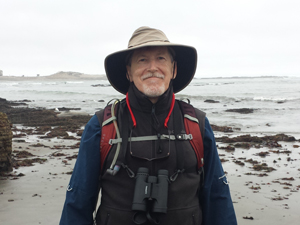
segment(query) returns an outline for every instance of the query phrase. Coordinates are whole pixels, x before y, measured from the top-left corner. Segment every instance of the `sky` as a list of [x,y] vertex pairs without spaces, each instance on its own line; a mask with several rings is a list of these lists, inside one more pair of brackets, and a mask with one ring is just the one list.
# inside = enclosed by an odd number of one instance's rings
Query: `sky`
[[198,53],[198,65],[195,77],[262,76],[300,76],[300,0],[125,0],[0,0],[0,68],[4,75],[23,76],[50,75],[60,71],[72,71],[90,74],[105,74],[104,63],[105,57],[114,52],[127,48],[128,41],[134,31],[141,26],[147,26],[157,28],[163,31],[171,42],[194,46]]

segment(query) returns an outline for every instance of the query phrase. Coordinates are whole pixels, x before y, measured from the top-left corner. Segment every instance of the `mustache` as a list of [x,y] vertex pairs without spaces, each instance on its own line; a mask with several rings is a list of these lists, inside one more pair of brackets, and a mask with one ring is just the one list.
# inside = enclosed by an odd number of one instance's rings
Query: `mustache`
[[155,77],[159,78],[164,79],[164,75],[156,72],[154,73],[149,73],[145,74],[140,78],[143,80],[144,80],[151,77]]

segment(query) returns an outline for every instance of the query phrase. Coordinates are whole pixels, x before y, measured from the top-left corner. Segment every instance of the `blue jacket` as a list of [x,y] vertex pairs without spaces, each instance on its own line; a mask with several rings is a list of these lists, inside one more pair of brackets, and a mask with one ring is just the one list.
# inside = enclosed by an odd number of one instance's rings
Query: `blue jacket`
[[[86,126],[82,136],[79,153],[70,182],[67,189],[66,198],[60,222],[60,225],[93,225],[93,213],[95,209],[97,199],[99,190],[100,162],[100,144],[101,128],[98,121],[97,116],[93,116]],[[200,194],[199,198],[203,212],[203,225],[233,225],[237,224],[234,210],[227,181],[219,158],[213,132],[207,118],[206,117],[205,122],[204,151],[204,167],[205,175],[204,186]]]

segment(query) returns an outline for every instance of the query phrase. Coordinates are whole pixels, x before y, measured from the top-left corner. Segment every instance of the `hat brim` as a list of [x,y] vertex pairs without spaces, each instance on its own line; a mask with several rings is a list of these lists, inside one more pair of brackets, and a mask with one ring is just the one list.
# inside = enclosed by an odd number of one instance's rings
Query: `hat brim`
[[185,88],[192,80],[196,71],[197,63],[197,52],[195,48],[190,46],[176,44],[172,44],[168,42],[150,42],[120,51],[111,54],[106,57],[105,62],[105,68],[107,77],[110,83],[115,89],[123,94],[127,94],[130,83],[126,76],[126,64],[125,59],[129,52],[139,48],[154,46],[161,46],[172,47],[176,54],[175,59],[177,63],[177,75],[173,82],[173,90],[175,94]]

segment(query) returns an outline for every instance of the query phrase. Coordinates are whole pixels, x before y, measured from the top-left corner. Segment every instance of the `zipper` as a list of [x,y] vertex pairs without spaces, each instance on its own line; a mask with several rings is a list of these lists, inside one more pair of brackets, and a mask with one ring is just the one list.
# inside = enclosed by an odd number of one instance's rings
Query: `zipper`
[[[154,104],[152,105],[151,114],[151,119],[152,131],[155,135],[157,132],[157,127],[159,126],[159,122],[156,116],[155,111],[156,105]],[[156,154],[157,148],[156,150],[155,144],[156,146],[156,141],[153,141],[152,146],[152,158],[154,158]],[[155,162],[154,162],[155,160],[154,159],[151,163],[151,174],[154,174],[156,168],[155,167]]]
[[108,212],[106,219],[105,218],[105,223],[103,224],[107,225],[110,217],[110,214]]

